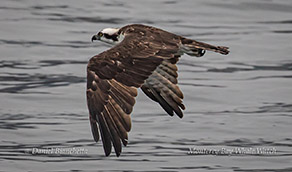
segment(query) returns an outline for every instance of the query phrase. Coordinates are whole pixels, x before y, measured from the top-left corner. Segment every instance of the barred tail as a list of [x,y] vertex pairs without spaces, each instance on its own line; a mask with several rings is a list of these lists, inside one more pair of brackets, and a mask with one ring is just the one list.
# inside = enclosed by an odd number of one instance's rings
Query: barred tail
[[229,53],[228,47],[222,46],[214,46],[206,43],[200,42],[194,40],[186,39],[188,38],[183,38],[182,41],[183,47],[182,47],[185,52],[186,53],[190,55],[199,57],[203,56],[206,50],[211,51],[213,51],[221,54],[226,55]]

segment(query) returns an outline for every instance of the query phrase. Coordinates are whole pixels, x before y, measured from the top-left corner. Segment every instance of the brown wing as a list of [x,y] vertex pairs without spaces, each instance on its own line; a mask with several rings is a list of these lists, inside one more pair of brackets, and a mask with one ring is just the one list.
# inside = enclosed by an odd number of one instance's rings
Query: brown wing
[[170,115],[173,116],[174,112],[181,118],[183,117],[183,113],[182,113],[181,109],[185,110],[185,106],[182,104],[183,94],[177,84],[177,66],[175,65],[177,61],[179,56],[178,55],[177,59],[169,60],[164,60],[156,69],[146,80],[142,87],[141,87],[144,93],[153,100],[159,103],[164,110]]
[[111,153],[112,142],[118,157],[121,151],[121,140],[126,146],[128,137],[126,132],[130,131],[131,126],[131,122],[129,114],[132,110],[135,101],[134,97],[137,96],[137,89],[135,88],[126,86],[118,82],[114,79],[108,80],[102,79],[92,71],[88,70],[87,95],[87,101],[91,119],[90,122],[93,136],[96,142],[99,140],[98,126],[97,126],[96,122],[98,122],[101,135],[106,156]]
[[[178,59],[174,54],[178,52],[178,48],[174,49],[168,46],[158,38],[161,35],[154,35],[150,33],[141,32],[138,29],[129,31],[132,33],[128,33],[123,42],[109,50],[91,58],[88,64],[87,73],[87,100],[90,116],[90,122],[93,136],[96,142],[99,140],[99,130],[102,140],[106,157],[111,153],[112,143],[117,156],[119,156],[121,152],[121,142],[126,146],[128,137],[127,134],[131,128],[130,114],[134,105],[137,94],[137,88],[142,86],[144,82],[152,73],[162,62],[164,60]],[[153,36],[145,38],[145,34],[149,34]]]

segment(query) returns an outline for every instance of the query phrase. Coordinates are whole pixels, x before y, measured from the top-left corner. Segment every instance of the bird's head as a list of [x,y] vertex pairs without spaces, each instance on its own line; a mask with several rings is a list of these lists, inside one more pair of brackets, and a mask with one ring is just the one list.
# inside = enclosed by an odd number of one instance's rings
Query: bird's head
[[116,44],[122,41],[123,38],[119,32],[119,29],[117,28],[106,28],[102,30],[97,33],[98,34],[93,35],[93,37],[91,39],[92,43],[95,40],[99,40],[103,42],[105,42],[111,44]]

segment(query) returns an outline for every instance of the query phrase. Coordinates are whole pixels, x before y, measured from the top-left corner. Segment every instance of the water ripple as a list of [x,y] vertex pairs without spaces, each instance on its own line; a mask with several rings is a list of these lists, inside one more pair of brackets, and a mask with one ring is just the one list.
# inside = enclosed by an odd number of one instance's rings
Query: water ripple
[[1,44],[14,45],[21,45],[25,47],[33,47],[40,46],[57,47],[62,47],[79,48],[84,48],[93,47],[94,45],[89,42],[91,41],[66,41],[62,43],[48,43],[37,41],[18,40],[6,40],[0,39],[0,46]]
[[252,68],[239,68],[233,67],[219,68],[221,69],[217,68],[208,69],[207,71],[210,72],[215,72],[230,73],[242,71],[256,71],[260,70],[277,71],[291,71],[292,69],[292,63],[286,63],[282,64],[272,66],[256,65],[241,64],[241,65],[250,67]]
[[76,23],[77,22],[82,22],[99,23],[103,23],[116,24],[120,24],[124,23],[125,19],[126,20],[128,19],[114,18],[102,18],[97,16],[95,17],[76,17],[64,16],[60,16],[57,18],[47,18],[47,20],[55,21],[70,22]]
[[[62,74],[42,74],[38,73],[34,74],[26,74],[20,73],[22,74],[17,74],[13,73],[15,74],[8,74],[5,76],[0,76],[0,81],[5,81],[5,83],[0,84],[6,88],[0,88],[0,92],[11,93],[25,93],[24,91],[28,89],[33,89],[43,87],[50,87],[67,86],[73,83],[84,83],[85,81],[85,77],[79,77],[67,74],[68,75]],[[15,81],[19,81],[16,84]],[[41,92],[44,93],[49,93],[47,92]],[[30,92],[31,93],[35,91]]]

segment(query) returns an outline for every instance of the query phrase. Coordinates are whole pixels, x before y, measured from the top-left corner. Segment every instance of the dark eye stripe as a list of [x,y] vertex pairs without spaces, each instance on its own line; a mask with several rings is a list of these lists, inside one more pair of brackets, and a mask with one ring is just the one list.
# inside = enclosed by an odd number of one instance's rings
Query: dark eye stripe
[[110,35],[106,33],[105,32],[104,37],[108,39],[112,39],[114,41],[118,41],[117,37],[118,35],[117,34],[111,35]]
[[111,39],[111,36],[105,33],[104,35],[106,37],[104,38]]

